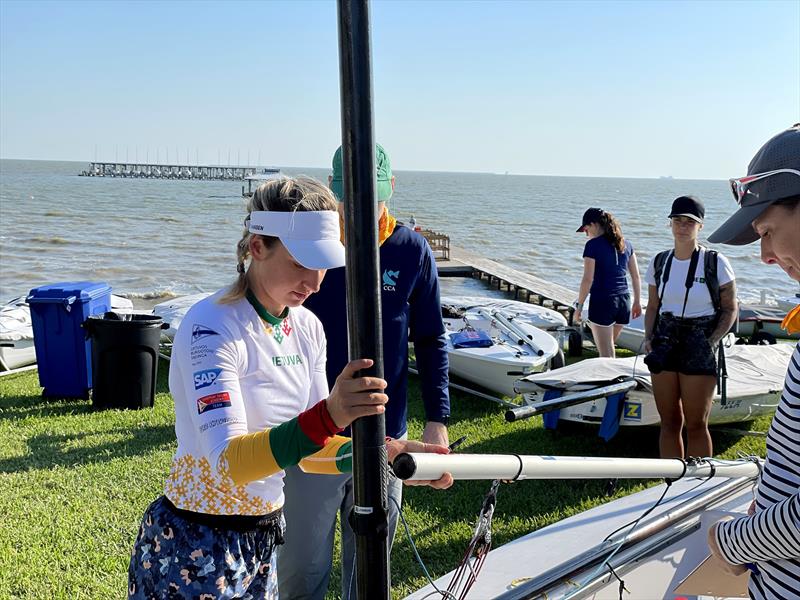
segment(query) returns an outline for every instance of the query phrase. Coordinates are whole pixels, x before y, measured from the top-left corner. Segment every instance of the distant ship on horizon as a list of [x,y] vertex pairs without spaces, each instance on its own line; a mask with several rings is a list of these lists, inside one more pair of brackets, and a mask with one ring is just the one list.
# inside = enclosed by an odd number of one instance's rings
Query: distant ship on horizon
[[669,180],[674,179],[673,176],[669,175],[665,175],[667,176],[659,176],[659,179],[665,179]]

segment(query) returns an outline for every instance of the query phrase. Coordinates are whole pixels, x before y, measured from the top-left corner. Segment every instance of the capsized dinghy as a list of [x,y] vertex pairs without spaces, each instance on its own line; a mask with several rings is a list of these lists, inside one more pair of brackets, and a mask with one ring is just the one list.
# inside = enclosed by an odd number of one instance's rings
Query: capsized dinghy
[[[557,417],[563,420],[588,423],[602,423],[607,409],[619,410],[618,425],[657,425],[660,421],[653,397],[650,374],[642,355],[625,358],[592,358],[555,370],[522,378],[516,384],[516,389],[530,406],[535,407],[546,401],[556,402],[559,396],[592,390],[599,390],[625,382],[632,382],[634,388],[620,392],[624,396],[609,403],[614,393],[582,403],[561,408]],[[710,425],[751,420],[759,416],[773,412],[778,403],[794,345],[788,342],[765,346],[733,345],[724,349],[727,368],[726,396],[724,404],[718,392],[715,396],[709,419]]]
[[522,320],[507,318],[502,311],[489,308],[471,308],[456,312],[443,304],[443,319],[445,326],[450,373],[497,393],[512,397],[517,396],[513,386],[516,380],[527,375],[558,367],[564,364],[563,354],[556,339],[546,332]]

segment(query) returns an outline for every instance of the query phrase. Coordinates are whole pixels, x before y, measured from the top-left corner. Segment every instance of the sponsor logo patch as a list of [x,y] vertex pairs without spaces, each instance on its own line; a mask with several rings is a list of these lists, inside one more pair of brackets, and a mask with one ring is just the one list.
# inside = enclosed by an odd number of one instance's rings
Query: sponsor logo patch
[[623,412],[624,420],[635,420],[640,421],[642,418],[642,407],[641,403],[631,402],[625,402]]
[[400,270],[392,271],[386,268],[383,273],[382,279],[383,283],[383,289],[387,291],[395,291],[400,272]]
[[203,424],[198,428],[201,433],[209,429],[228,424],[237,424],[244,423],[244,421],[238,418],[229,416],[217,419],[213,419]]
[[219,335],[219,333],[213,330],[208,327],[201,324],[194,324],[192,329],[191,342],[193,344],[198,341],[207,337],[212,336]]
[[293,355],[277,356],[272,356],[272,361],[275,366],[282,367],[298,365],[302,365],[303,363],[302,357],[298,354]]
[[219,408],[230,407],[231,405],[230,397],[228,392],[221,392],[201,397],[197,399],[198,414],[203,414],[206,412]]
[[221,372],[221,369],[217,368],[215,369],[211,369],[195,372],[193,375],[195,391],[209,386],[214,383]]

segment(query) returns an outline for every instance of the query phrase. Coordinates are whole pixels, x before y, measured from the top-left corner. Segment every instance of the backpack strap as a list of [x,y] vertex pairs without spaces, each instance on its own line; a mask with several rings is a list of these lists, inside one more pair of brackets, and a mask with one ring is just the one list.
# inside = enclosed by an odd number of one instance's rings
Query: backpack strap
[[666,263],[668,258],[672,252],[671,250],[667,250],[661,252],[657,254],[654,260],[654,272],[655,286],[658,290],[661,284],[661,280],[664,269]]
[[[654,276],[658,297],[658,305],[651,335],[654,335],[658,325],[663,297],[664,289],[669,278],[673,255],[673,250],[667,250],[657,254],[654,260]],[[659,290],[661,283],[662,275],[664,278],[663,287]]]
[[685,309],[687,304],[689,292],[694,282],[694,278],[699,258],[699,248],[696,248],[693,252],[690,260],[689,269],[688,267],[685,283],[685,293],[681,316],[682,319],[685,314]]
[[707,286],[715,312],[719,313],[721,309],[721,303],[720,288],[718,276],[718,252],[705,248],[704,263],[704,274],[705,282]]

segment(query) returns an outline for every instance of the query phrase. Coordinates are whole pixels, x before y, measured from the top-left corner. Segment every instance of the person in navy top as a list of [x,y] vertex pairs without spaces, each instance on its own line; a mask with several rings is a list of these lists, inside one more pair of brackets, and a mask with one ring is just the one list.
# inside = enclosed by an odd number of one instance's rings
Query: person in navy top
[[[589,239],[583,248],[584,269],[578,297],[575,305],[574,322],[580,322],[586,297],[590,294],[588,320],[596,346],[601,357],[615,357],[615,343],[624,325],[629,323],[631,317],[638,318],[642,312],[640,301],[640,276],[635,253],[631,244],[623,236],[618,222],[613,215],[599,208],[589,208],[583,215],[582,223],[576,232],[585,232]],[[627,281],[629,271],[635,295],[632,306]]]
[[[400,224],[389,214],[385,203],[392,195],[395,181],[388,156],[382,147],[376,144],[382,315],[385,392],[389,398],[385,414],[386,434],[394,439],[407,435],[407,399],[408,343],[413,342],[426,418],[422,441],[448,446],[447,425],[450,413],[448,367],[444,326],[441,314],[438,274],[433,254],[426,240],[418,233]],[[332,563],[334,534],[337,514],[341,514],[342,560],[342,599],[355,598],[355,541],[348,517],[353,505],[353,476],[314,476],[290,467],[286,472],[284,493],[288,543],[278,553],[279,595],[285,598],[323,600],[327,591]],[[345,267],[329,270],[317,293],[308,298],[304,305],[317,315],[323,324],[327,340],[327,376],[333,381],[348,361]],[[389,548],[393,541],[402,494],[401,481],[389,478]],[[343,200],[342,152],[340,147],[333,156],[333,175],[328,181],[338,200]]]

